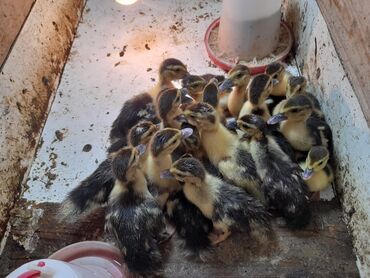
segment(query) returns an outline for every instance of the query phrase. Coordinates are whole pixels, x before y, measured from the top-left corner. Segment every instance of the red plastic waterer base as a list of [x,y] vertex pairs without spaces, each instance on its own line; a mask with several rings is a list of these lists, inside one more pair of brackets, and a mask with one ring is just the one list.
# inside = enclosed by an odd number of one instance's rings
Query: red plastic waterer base
[[[207,29],[205,34],[204,41],[207,53],[212,62],[218,67],[222,69],[227,72],[236,64],[234,64],[224,60],[217,56],[210,46],[209,43],[210,36],[212,31],[219,26],[220,22],[220,18],[215,19]],[[284,61],[291,49],[293,45],[293,41],[294,41],[292,32],[290,28],[286,22],[282,21],[281,23],[282,27],[286,29],[288,33],[288,38],[289,40],[285,49],[276,55],[275,54],[275,59],[269,62],[270,63],[278,61]],[[256,74],[264,72],[266,67],[269,64],[262,64],[257,66],[252,65],[248,65],[249,68],[252,74]]]

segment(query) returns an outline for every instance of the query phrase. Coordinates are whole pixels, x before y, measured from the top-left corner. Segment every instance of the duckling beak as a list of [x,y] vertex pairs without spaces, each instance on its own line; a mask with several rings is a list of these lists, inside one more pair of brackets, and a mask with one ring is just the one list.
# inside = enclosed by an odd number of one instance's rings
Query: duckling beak
[[238,127],[237,122],[235,118],[227,118],[226,121],[226,128],[232,130],[238,129]]
[[230,91],[233,86],[233,81],[230,79],[225,79],[219,86],[219,90],[222,91],[226,92]]
[[189,93],[188,89],[184,88],[182,88],[180,89],[181,95],[181,103],[184,104],[191,103],[195,100],[189,95]]
[[302,178],[305,180],[309,180],[312,176],[313,174],[313,170],[311,169],[306,168],[302,174]]
[[181,128],[181,133],[183,138],[187,138],[191,136],[193,133],[193,129],[191,128],[183,128],[182,130]]
[[280,113],[278,114],[277,114],[268,119],[267,122],[268,125],[274,125],[279,123],[287,119],[287,118],[284,114]]
[[166,170],[161,171],[160,176],[161,179],[175,179],[175,177],[170,171],[170,169],[166,169]]
[[146,146],[145,144],[141,144],[136,147],[136,148],[140,156],[144,154],[146,150]]
[[277,86],[275,85],[279,84],[280,81],[279,80],[274,78],[273,80],[272,78],[272,86]]

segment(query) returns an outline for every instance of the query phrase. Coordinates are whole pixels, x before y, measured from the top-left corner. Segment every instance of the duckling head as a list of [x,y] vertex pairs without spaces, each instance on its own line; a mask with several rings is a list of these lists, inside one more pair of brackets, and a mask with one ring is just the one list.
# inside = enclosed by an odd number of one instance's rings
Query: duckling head
[[313,146],[309,152],[306,159],[304,172],[303,172],[302,176],[304,180],[309,180],[315,172],[317,172],[325,168],[328,162],[330,154],[329,153],[328,149],[324,146]]
[[218,81],[216,78],[212,78],[204,88],[203,93],[203,102],[210,104],[212,107],[216,108],[218,104],[218,97],[219,92],[218,87]]
[[255,76],[252,80],[248,89],[248,99],[252,104],[256,105],[260,104],[264,102],[271,92],[272,88],[272,77],[266,74],[260,74]]
[[200,161],[195,158],[187,156],[185,156],[174,162],[169,170],[165,170],[161,173],[161,177],[166,178],[174,178],[180,182],[180,184],[185,184],[183,183],[191,184],[199,186],[205,180],[206,174],[204,167]]
[[[181,104],[186,103],[193,100],[188,96],[186,89],[179,89],[173,88],[175,89],[166,89],[161,92],[158,97],[157,102],[157,112],[159,117],[162,121],[167,122],[174,119],[182,113],[182,111],[180,108]],[[179,120],[183,119],[180,116],[178,119]]]
[[307,84],[307,81],[305,77],[301,76],[290,76],[288,80],[286,96],[288,98],[292,97],[294,95],[298,94],[305,93]]
[[215,109],[209,104],[201,102],[202,103],[196,103],[192,104],[189,106],[187,108],[184,112],[184,114],[188,122],[198,128],[199,131],[206,130],[212,130],[216,128],[219,122],[219,118]]
[[229,91],[232,87],[236,86],[237,87],[247,86],[251,77],[250,71],[249,70],[247,66],[240,64],[238,64],[228,72],[227,77],[220,85],[219,88],[220,91]]
[[129,141],[130,144],[135,147],[141,144],[145,144],[146,146],[150,140],[150,139],[158,129],[158,126],[148,121],[141,121],[130,129],[128,137]]
[[190,137],[193,131],[191,128],[185,128],[180,130],[172,128],[165,128],[160,130],[155,133],[151,139],[150,144],[150,150],[153,156],[156,157],[163,155],[171,154],[180,144],[184,138]]
[[132,147],[125,147],[116,152],[111,154],[112,160],[112,170],[113,174],[117,180],[119,180],[123,182],[132,181],[134,180],[136,175],[136,171],[140,168],[139,157],[142,152],[141,148],[139,148],[143,145],[138,145],[141,146],[136,148]]
[[159,70],[159,75],[161,80],[166,81],[171,81],[181,79],[186,75],[188,74],[187,68],[185,64],[183,64],[180,60],[173,58],[168,58],[163,61],[160,65]]
[[201,92],[204,88],[206,84],[206,82],[201,76],[193,75],[186,75],[181,81],[182,87],[187,89],[188,90],[190,95],[194,97],[196,93]]
[[266,74],[272,77],[272,78],[280,81],[282,78],[285,70],[284,65],[278,62],[275,62],[268,65],[265,70],[265,74]]
[[265,122],[262,117],[257,115],[251,114],[247,114],[238,119],[237,122],[238,129],[240,129],[244,134],[241,138],[247,140],[254,139],[261,140],[266,132],[267,130],[267,126]]
[[273,116],[266,122],[270,125],[279,123],[285,120],[287,120],[299,122],[307,120],[311,115],[313,110],[312,103],[308,97],[304,95],[295,95],[287,100],[287,101],[282,108],[280,113]]
[[201,143],[200,134],[197,128],[192,125],[188,124],[190,123],[185,123],[183,124],[182,125],[182,129],[186,128],[190,128],[193,130],[192,134],[188,137],[184,138],[183,141],[182,141],[188,151],[192,151],[197,150],[201,147]]

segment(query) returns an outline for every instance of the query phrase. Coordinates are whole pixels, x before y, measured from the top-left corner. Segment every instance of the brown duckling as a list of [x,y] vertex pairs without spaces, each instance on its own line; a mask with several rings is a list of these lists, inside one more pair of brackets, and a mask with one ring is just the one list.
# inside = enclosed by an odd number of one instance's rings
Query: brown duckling
[[313,110],[312,102],[306,95],[300,94],[302,95],[296,95],[288,99],[282,108],[281,113],[275,115],[270,118],[267,123],[271,125],[279,124],[279,128],[281,132],[296,151],[307,152],[313,147],[311,146],[321,145],[327,147],[331,156],[333,151],[332,142],[332,133],[328,124],[319,118],[312,116]]
[[[82,181],[77,187],[70,191],[63,202],[60,210],[62,219],[63,218],[69,221],[74,221],[78,216],[87,214],[93,210],[93,209],[106,203],[109,195],[114,185],[115,180],[111,168],[111,158],[110,156],[101,162],[94,172]],[[143,121],[131,128],[128,135],[129,145],[137,148],[143,152],[139,159],[144,162],[148,154],[148,152],[144,146],[148,143],[150,139],[157,130],[157,126],[152,123],[147,121]]]
[[[159,80],[156,86],[148,93],[137,94],[125,102],[118,116],[113,123],[111,129],[109,137],[112,145],[118,141],[126,140],[128,131],[137,123],[143,120],[150,121],[156,124],[160,122],[155,111],[155,103],[159,92],[166,88],[174,88],[172,81],[183,78],[187,73],[186,66],[180,61],[171,57],[162,62],[159,68]],[[117,143],[123,145],[126,143]]]
[[238,117],[244,103],[247,99],[247,95],[246,90],[248,85],[251,78],[250,72],[247,66],[238,64],[228,72],[227,77],[221,84],[218,89],[221,91],[227,91],[231,88],[233,88],[228,98],[228,109],[231,115],[236,118]]
[[139,152],[135,148],[127,147],[112,155],[112,170],[115,180],[115,184],[109,198],[107,209],[105,226],[107,230],[113,237],[119,249],[130,272],[142,275],[156,275],[160,273],[163,267],[162,256],[159,247],[159,243],[165,233],[165,219],[161,209],[153,197],[148,190],[147,183],[140,166]]
[[308,154],[305,162],[301,163],[301,166],[304,171],[302,176],[308,186],[310,192],[317,192],[322,191],[329,187],[333,181],[334,177],[332,167],[328,163],[330,156],[329,152],[327,148],[323,146],[313,146]]
[[266,120],[270,119],[270,114],[267,106],[265,102],[270,93],[272,89],[273,83],[272,78],[268,75],[264,74],[260,74],[253,77],[248,88],[248,100],[244,103],[239,115],[239,118],[245,115],[250,114],[254,114],[262,116]]
[[187,199],[200,209],[204,216],[213,221],[214,232],[210,237],[213,244],[217,244],[228,238],[232,231],[238,230],[250,232],[252,224],[257,224],[267,231],[270,229],[269,214],[265,209],[262,203],[250,196],[243,190],[207,173],[200,161],[194,158],[187,157],[174,162],[169,170],[162,172],[162,177],[170,178],[173,177],[177,179],[182,186],[183,191]]
[[236,185],[243,188],[255,196],[261,199],[260,184],[260,180],[257,174],[254,162],[245,144],[240,144],[238,137],[221,124],[218,114],[214,108],[210,105],[205,103],[194,103],[187,108],[184,113],[190,124],[194,125],[201,132],[201,138],[202,146],[212,164],[217,167],[224,177],[225,178],[231,181]]
[[203,90],[207,83],[201,76],[195,75],[186,75],[181,81],[182,88],[186,88],[188,91],[190,96],[194,98],[195,101],[199,102],[202,100],[203,94]]
[[163,207],[168,197],[169,193],[178,190],[179,186],[177,182],[172,180],[164,180],[159,177],[162,170],[167,169],[171,166],[172,162],[171,154],[180,144],[183,139],[190,136],[194,130],[188,128],[180,130],[171,128],[165,128],[156,132],[151,139],[149,145],[149,153],[147,158],[142,167],[146,177],[150,186],[151,192],[158,191],[158,194],[153,194],[158,196],[158,201],[162,208]]
[[276,143],[267,136],[268,132],[267,125],[259,115],[245,115],[242,122],[238,122],[240,129],[244,132],[250,144],[251,154],[256,164],[257,171],[262,181],[262,187],[265,199],[268,207],[277,211],[286,221],[288,226],[295,228],[300,228],[305,226],[309,223],[310,217],[308,189],[301,176],[301,171],[298,165],[292,162],[288,156],[284,153]]

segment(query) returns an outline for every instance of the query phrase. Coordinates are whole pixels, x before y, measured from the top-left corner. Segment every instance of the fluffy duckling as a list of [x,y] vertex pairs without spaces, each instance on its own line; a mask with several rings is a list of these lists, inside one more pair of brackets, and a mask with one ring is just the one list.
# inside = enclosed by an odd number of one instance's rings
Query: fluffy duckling
[[[114,185],[114,177],[111,168],[111,156],[101,162],[94,172],[85,179],[75,188],[69,192],[62,204],[60,211],[61,217],[69,221],[74,221],[79,216],[83,214],[87,214],[93,210],[93,209],[106,203]],[[157,126],[152,123],[147,121],[143,121],[135,125],[129,132],[128,138],[130,146],[137,147],[141,145],[142,146],[138,148],[143,150],[143,154],[139,157],[141,161],[145,161],[148,153],[143,146],[148,143],[150,139],[157,130]]]
[[324,121],[316,117],[312,116],[313,110],[313,106],[311,100],[305,95],[301,94],[289,98],[282,108],[281,113],[275,115],[270,118],[267,123],[271,125],[279,124],[280,131],[285,137],[295,150],[303,152],[308,152],[312,146],[318,145],[322,145],[328,148],[330,155],[332,155],[332,133],[328,124]]
[[231,181],[236,185],[243,188],[258,198],[261,198],[260,185],[260,180],[257,174],[254,162],[245,144],[240,144],[238,137],[221,124],[218,114],[214,108],[210,105],[205,103],[196,103],[189,106],[184,112],[184,113],[190,124],[194,125],[201,133],[201,140],[202,146],[212,164],[217,167],[224,177],[225,178]]
[[[159,123],[155,110],[155,102],[159,93],[166,88],[174,88],[172,81],[183,78],[187,73],[186,66],[180,61],[170,57],[162,62],[159,68],[159,80],[156,86],[148,93],[138,94],[125,102],[118,116],[113,123],[111,129],[109,137],[112,144],[126,139],[128,131],[137,123],[143,120],[151,121],[156,124]],[[118,144],[124,145],[124,142]]]
[[239,115],[239,118],[245,115],[250,114],[254,114],[262,116],[266,120],[270,119],[270,114],[267,106],[265,102],[270,93],[272,89],[273,84],[272,79],[269,75],[265,74],[260,74],[253,77],[248,88],[248,100],[244,103]]
[[162,256],[158,244],[161,239],[161,235],[165,233],[165,219],[161,209],[151,194],[149,193],[145,176],[140,168],[139,153],[135,148],[127,147],[120,150],[113,155],[112,164],[112,171],[116,181],[108,202],[105,226],[107,230],[113,237],[122,253],[125,262],[129,270],[133,273],[139,274],[143,276],[157,274],[162,271]]
[[220,118],[221,123],[226,126],[226,117],[224,113],[224,108],[220,103],[220,98],[222,97],[218,87],[218,82],[216,78],[212,78],[205,87],[203,93],[203,97],[202,102],[210,104],[211,106],[215,108]]
[[[323,113],[321,110],[320,104],[316,97],[312,94],[307,92],[306,88],[307,86],[307,81],[305,77],[301,76],[291,76],[288,80],[287,88],[286,97],[288,99],[293,96],[300,94],[303,94],[307,96],[311,101],[313,106],[313,116],[315,116],[319,118],[324,120],[325,118]],[[279,114],[283,106],[287,101],[287,100],[282,100],[282,101],[278,103],[275,107],[273,111],[273,115]]]
[[264,121],[260,116],[254,115],[245,115],[241,124],[239,121],[239,126],[245,133],[250,142],[250,148],[252,156],[256,164],[258,174],[262,180],[262,187],[267,205],[275,210],[286,219],[287,225],[293,228],[300,228],[305,226],[309,223],[310,215],[308,193],[307,187],[302,178],[299,166],[291,161],[289,157],[281,150],[279,146],[269,139],[266,135],[267,127]]
[[162,172],[162,176],[175,178],[181,183],[184,194],[187,199],[200,209],[204,216],[213,221],[214,234],[211,236],[212,244],[217,244],[228,238],[232,231],[239,230],[250,232],[252,223],[260,225],[266,230],[270,230],[269,213],[265,211],[263,204],[249,195],[243,190],[207,173],[200,161],[194,158],[184,158],[175,162],[168,171]]
[[238,117],[243,105],[247,98],[246,89],[249,83],[251,76],[250,72],[247,66],[238,64],[228,72],[227,77],[221,84],[219,88],[221,92],[222,91],[227,91],[232,88],[232,90],[228,98],[228,109],[231,115],[236,118]]
[[323,146],[313,146],[309,152],[305,162],[302,163],[301,166],[304,171],[302,176],[308,186],[310,192],[317,192],[325,190],[326,188],[330,186],[334,179],[333,171],[331,167],[328,163],[330,156],[329,152],[327,148]]
[[186,75],[181,81],[182,88],[186,88],[189,92],[189,95],[195,99],[193,100],[198,101],[198,102],[202,100],[203,90],[205,86],[207,83],[201,76],[195,75]]
[[167,89],[162,92],[158,98],[156,108],[158,115],[162,122],[163,127],[170,127],[179,129],[184,121],[184,117],[182,115],[182,109],[180,108],[181,104],[186,102],[193,101],[188,96],[186,89]]
[[160,65],[158,76],[158,81],[155,87],[151,89],[149,94],[155,101],[161,91],[165,89],[169,89],[174,88],[172,81],[181,79],[185,77],[188,73],[186,65],[179,60],[174,58],[165,59]]
[[291,75],[287,70],[286,72],[284,65],[278,62],[274,63],[272,63],[267,66],[264,73],[270,76],[274,79],[278,81],[276,82],[275,82],[273,87],[271,91],[271,95],[274,96],[286,96],[287,85],[288,83],[289,78]]
[[163,207],[170,193],[179,189],[179,186],[177,182],[173,180],[164,180],[159,177],[162,170],[167,169],[171,166],[172,162],[171,154],[180,144],[183,139],[190,136],[194,130],[188,128],[180,130],[171,128],[166,128],[156,132],[151,139],[149,145],[149,153],[147,158],[142,167],[152,190],[157,190],[158,194],[152,194],[158,195],[157,199],[162,208]]

